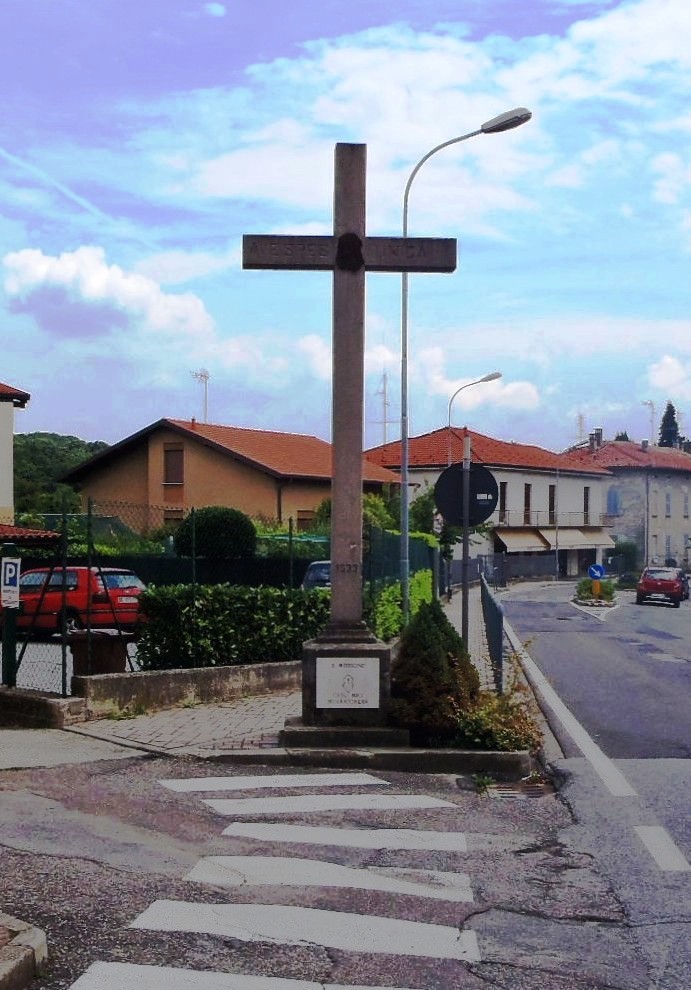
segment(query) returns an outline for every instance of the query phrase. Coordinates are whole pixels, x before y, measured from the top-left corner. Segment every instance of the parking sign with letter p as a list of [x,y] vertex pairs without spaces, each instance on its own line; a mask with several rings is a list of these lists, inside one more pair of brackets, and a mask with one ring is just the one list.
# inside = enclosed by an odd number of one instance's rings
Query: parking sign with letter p
[[19,608],[19,582],[21,562],[19,558],[3,557],[1,563],[1,573],[0,580],[1,584],[0,601],[3,607]]

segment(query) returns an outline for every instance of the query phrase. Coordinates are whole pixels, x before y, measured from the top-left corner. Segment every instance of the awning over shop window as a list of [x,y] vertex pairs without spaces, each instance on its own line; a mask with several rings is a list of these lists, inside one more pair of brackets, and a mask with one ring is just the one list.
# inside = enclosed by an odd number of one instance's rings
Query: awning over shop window
[[610,548],[614,547],[614,543],[610,536],[601,528],[595,528],[587,530],[565,527],[549,528],[540,529],[540,534],[548,543],[550,549],[558,548],[559,550],[572,549],[590,549],[602,547]]
[[549,545],[536,530],[528,528],[496,528],[493,534],[505,545],[507,552],[542,552],[549,549]]

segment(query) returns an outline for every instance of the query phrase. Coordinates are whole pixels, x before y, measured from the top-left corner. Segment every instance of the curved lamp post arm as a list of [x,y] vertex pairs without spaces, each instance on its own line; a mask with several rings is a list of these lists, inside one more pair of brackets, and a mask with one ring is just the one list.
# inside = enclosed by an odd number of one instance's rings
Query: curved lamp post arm
[[[403,624],[407,624],[409,613],[409,452],[408,415],[408,272],[402,272],[401,326],[401,517],[400,576]],[[480,128],[438,144],[421,158],[410,173],[404,190],[402,228],[403,236],[407,237],[408,225],[408,201],[411,186],[418,172],[428,159],[441,150],[480,134],[497,133],[515,128],[530,120],[532,113],[526,108],[520,107],[501,114],[482,124]]]

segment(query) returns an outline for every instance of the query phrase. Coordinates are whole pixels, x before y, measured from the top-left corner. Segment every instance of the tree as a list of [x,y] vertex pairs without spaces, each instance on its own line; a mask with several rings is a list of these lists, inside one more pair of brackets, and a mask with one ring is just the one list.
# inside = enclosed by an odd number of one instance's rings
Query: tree
[[613,440],[617,441],[630,441],[630,438],[626,430],[617,433]]
[[680,433],[675,408],[671,401],[668,401],[661,421],[658,442],[660,447],[678,447],[680,440]]
[[239,510],[220,506],[213,506],[197,510],[186,517],[174,533],[174,544],[176,552],[179,556],[191,556],[193,551],[193,535],[195,555],[212,559],[245,558],[255,556],[256,546],[256,529],[251,519]]
[[64,511],[71,512],[80,512],[80,499],[73,489],[57,480],[66,472],[97,453],[107,448],[108,444],[102,441],[88,442],[75,437],[43,432],[14,435],[14,477],[15,509],[17,513],[44,514]]

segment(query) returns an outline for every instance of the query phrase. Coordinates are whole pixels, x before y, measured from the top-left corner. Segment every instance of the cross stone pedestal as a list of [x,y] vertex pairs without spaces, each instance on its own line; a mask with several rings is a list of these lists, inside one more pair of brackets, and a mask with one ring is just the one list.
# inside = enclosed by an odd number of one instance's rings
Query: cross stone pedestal
[[280,738],[283,745],[302,747],[348,748],[409,746],[409,732],[387,726],[388,705],[390,696],[390,682],[391,648],[370,634],[363,635],[351,628],[335,636],[333,629],[304,644],[302,662],[302,718],[288,720]]

